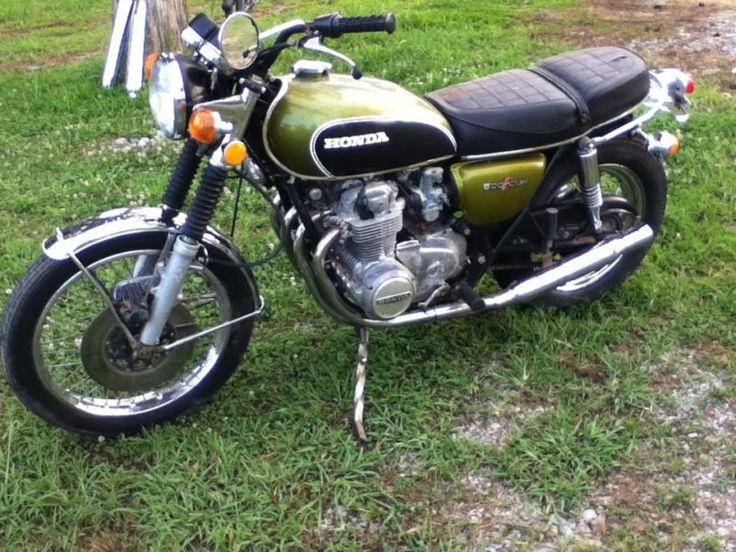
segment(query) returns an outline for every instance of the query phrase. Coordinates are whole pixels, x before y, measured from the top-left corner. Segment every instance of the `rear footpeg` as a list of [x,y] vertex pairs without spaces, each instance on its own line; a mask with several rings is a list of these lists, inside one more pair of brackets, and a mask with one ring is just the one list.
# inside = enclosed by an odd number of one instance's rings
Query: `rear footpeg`
[[470,307],[474,312],[479,312],[485,309],[483,298],[476,293],[467,283],[461,281],[454,289],[454,290],[458,297]]

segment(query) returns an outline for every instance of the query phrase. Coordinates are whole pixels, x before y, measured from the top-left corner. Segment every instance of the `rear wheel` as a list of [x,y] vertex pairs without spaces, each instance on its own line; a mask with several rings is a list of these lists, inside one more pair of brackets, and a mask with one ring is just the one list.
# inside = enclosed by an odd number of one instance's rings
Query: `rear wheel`
[[[642,223],[650,224],[656,235],[663,221],[667,196],[666,176],[661,163],[641,145],[631,140],[610,143],[599,148],[598,153],[604,202],[602,217],[606,233],[624,232]],[[565,307],[583,300],[595,299],[617,287],[633,273],[646,256],[647,248],[623,255],[610,264],[568,282],[543,296],[539,303],[560,307]],[[579,179],[579,160],[573,155],[554,169],[548,178],[547,194],[539,204],[553,208],[563,202],[582,201]],[[531,270],[507,270],[493,272],[502,288],[531,275]],[[512,255],[504,261],[515,264],[535,264],[533,254]],[[558,262],[568,255],[580,252],[583,248],[556,253],[555,258]],[[535,268],[543,268],[539,262]]]
[[[253,320],[228,327],[165,352],[160,350],[144,352],[134,351],[100,292],[71,260],[57,261],[42,256],[29,271],[17,287],[8,305],[4,322],[3,358],[8,381],[19,397],[31,410],[49,422],[75,432],[93,435],[129,434],[149,425],[161,423],[194,411],[206,403],[234,372],[246,349],[252,332]],[[162,343],[169,343],[253,311],[255,307],[255,290],[239,268],[221,263],[195,264],[191,267],[181,295],[162,333]],[[139,282],[132,278],[137,262],[146,258],[158,258],[167,238],[164,232],[118,238],[90,247],[78,257],[109,291],[124,285],[128,294],[135,293]],[[135,336],[145,321],[136,320],[134,313],[125,324]],[[214,248],[208,248],[209,260],[225,256]]]

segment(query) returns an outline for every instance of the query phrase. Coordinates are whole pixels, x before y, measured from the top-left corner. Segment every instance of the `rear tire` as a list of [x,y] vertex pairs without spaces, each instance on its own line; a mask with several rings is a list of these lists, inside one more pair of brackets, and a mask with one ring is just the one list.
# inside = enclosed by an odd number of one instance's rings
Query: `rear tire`
[[[640,144],[632,140],[621,140],[604,145],[598,149],[598,158],[604,183],[612,176],[621,179],[621,187],[630,189],[617,193],[633,203],[639,203],[636,224],[645,223],[652,227],[656,237],[663,222],[667,199],[667,181],[662,163]],[[596,299],[620,286],[639,266],[649,251],[645,248],[624,255],[616,262],[557,288],[541,297],[537,303],[560,308],[564,308],[582,301]],[[545,186],[548,191],[537,205],[553,207],[555,199],[561,190],[577,177],[579,172],[579,159],[573,154],[555,168],[547,178]],[[512,283],[531,275],[530,271],[500,271],[493,274],[501,287],[507,287]],[[607,193],[604,185],[604,200]]]
[[[75,395],[66,396],[62,386],[50,376],[61,369],[56,366],[45,367],[44,356],[55,355],[69,361],[63,375],[74,385],[78,378],[90,378],[91,370],[81,362],[73,364],[79,352],[82,339],[67,337],[49,340],[40,337],[57,323],[60,333],[84,332],[91,326],[83,324],[85,305],[89,303],[90,319],[104,311],[100,296],[87,302],[73,300],[85,296],[77,285],[84,285],[84,278],[72,260],[56,261],[43,255],[29,270],[16,288],[8,304],[3,324],[3,359],[8,382],[19,398],[28,408],[48,422],[70,431],[92,436],[111,436],[136,433],[144,427],[163,423],[193,412],[205,405],[233,374],[244,354],[252,334],[253,320],[248,320],[212,335],[211,341],[217,344],[217,356],[210,360],[203,360],[180,378],[193,378],[191,382],[167,396],[160,388],[150,391],[172,399],[157,405],[153,400],[137,402],[135,393],[128,409],[94,409],[94,402],[76,402]],[[241,269],[227,264],[211,263],[203,270],[192,274],[191,279],[199,278],[201,273],[212,277],[218,288],[217,301],[227,302],[230,319],[255,311],[257,293]],[[166,233],[151,232],[121,237],[92,246],[79,254],[80,261],[87,267],[98,265],[102,270],[107,259],[134,259],[137,251],[161,251],[166,239]],[[59,314],[53,320],[50,315],[57,304],[71,312],[67,321]],[[215,248],[208,247],[209,258],[226,261],[225,255]],[[96,389],[94,380],[83,388]],[[94,400],[107,401],[108,389],[102,397]],[[72,289],[77,290],[76,294],[61,295]],[[216,351],[208,347],[205,351],[210,354]],[[75,318],[76,308],[80,311],[79,319]]]

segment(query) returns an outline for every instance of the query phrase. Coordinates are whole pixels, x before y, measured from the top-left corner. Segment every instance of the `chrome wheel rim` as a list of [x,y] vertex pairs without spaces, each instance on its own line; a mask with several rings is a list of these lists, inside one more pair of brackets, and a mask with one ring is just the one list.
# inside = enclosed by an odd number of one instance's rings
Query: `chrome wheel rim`
[[[641,220],[646,208],[646,197],[643,182],[634,171],[627,167],[619,164],[604,164],[600,165],[602,191],[604,196],[613,196],[624,197],[638,215],[634,217],[627,217],[624,221],[624,230],[634,227]],[[577,292],[597,283],[618,266],[624,257],[622,255],[612,262],[596,270],[570,281],[555,289],[561,292]],[[565,184],[561,189],[566,191],[571,188],[571,184]]]
[[[33,338],[33,355],[37,372],[45,386],[58,400],[88,414],[120,417],[144,414],[171,404],[191,391],[211,373],[230,336],[230,328],[226,327],[197,341],[191,356],[178,374],[170,381],[153,389],[137,392],[122,392],[106,389],[88,375],[82,363],[80,349],[85,329],[106,307],[104,300],[82,272],[77,272],[55,291],[44,307],[35,328]],[[183,289],[181,304],[191,310],[200,330],[231,319],[232,309],[225,287],[208,268],[195,263],[191,268]],[[132,276],[136,260],[143,255],[160,255],[160,250],[135,250],[106,257],[88,266],[109,290],[116,281]]]

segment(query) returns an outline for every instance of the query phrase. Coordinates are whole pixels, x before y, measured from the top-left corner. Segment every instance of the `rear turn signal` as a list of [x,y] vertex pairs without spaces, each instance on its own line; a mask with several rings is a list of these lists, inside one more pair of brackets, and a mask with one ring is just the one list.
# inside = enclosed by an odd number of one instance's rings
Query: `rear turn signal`
[[219,134],[218,126],[219,120],[219,115],[211,109],[202,108],[195,111],[191,117],[188,128],[190,136],[199,142],[206,144],[211,144],[218,138]]
[[223,156],[226,163],[231,166],[237,166],[243,163],[247,157],[247,149],[244,143],[238,140],[233,140],[226,145],[223,152]]
[[679,153],[680,149],[680,142],[677,136],[665,131],[656,134],[650,142],[649,146],[649,150],[656,155],[664,157],[673,157]]

